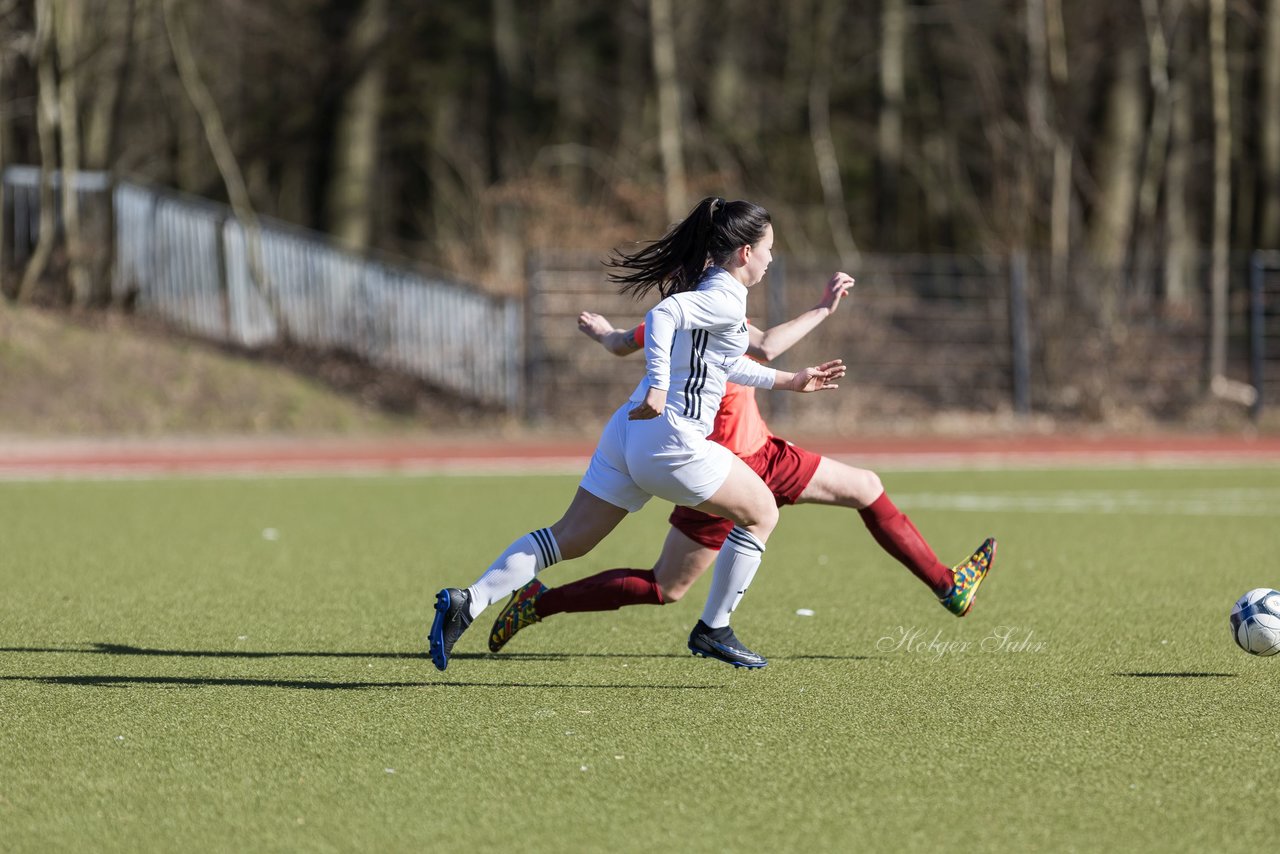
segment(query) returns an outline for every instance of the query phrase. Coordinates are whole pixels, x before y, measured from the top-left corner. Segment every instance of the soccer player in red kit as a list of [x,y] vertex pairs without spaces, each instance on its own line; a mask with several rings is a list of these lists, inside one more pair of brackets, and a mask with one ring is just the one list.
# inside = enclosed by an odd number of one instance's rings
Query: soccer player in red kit
[[[725,446],[758,473],[772,491],[779,507],[802,502],[855,508],[875,541],[931,589],[942,605],[958,617],[967,614],[995,556],[996,541],[988,537],[971,556],[952,568],[942,563],[912,523],[890,500],[876,474],[810,452],[773,435],[759,412],[753,388],[728,383],[709,438]],[[619,567],[556,588],[548,587],[535,579],[516,592],[495,620],[488,645],[496,653],[520,630],[557,613],[612,610],[631,605],[668,603],[679,600],[715,559],[734,523],[687,507],[676,506],[669,519],[671,526],[660,558],[651,570]],[[838,274],[829,281],[817,306],[800,316],[764,331],[750,325],[749,355],[766,361],[777,357],[833,313],[854,282],[848,275]],[[602,316],[584,311],[579,318],[579,328],[615,355],[627,355],[643,348],[644,324],[629,330],[616,329]]]

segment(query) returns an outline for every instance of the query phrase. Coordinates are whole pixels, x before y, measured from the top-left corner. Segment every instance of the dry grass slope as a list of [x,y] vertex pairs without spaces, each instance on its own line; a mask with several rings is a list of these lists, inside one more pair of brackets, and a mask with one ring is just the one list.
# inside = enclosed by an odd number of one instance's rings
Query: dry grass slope
[[396,414],[372,402],[269,360],[247,358],[145,326],[124,316],[99,314],[76,317],[41,309],[0,306],[0,435],[91,436],[138,436],[188,434],[282,434],[334,435],[408,432],[429,425],[413,407]]

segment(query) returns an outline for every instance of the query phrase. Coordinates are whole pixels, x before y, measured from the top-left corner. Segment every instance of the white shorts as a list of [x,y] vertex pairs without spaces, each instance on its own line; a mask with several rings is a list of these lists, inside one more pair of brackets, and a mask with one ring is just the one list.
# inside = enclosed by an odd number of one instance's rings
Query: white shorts
[[600,499],[630,512],[638,511],[652,495],[682,506],[696,507],[713,496],[728,477],[734,458],[730,450],[704,437],[701,423],[665,412],[655,419],[630,421],[627,414],[636,404],[628,401],[615,412],[605,427],[580,486]]

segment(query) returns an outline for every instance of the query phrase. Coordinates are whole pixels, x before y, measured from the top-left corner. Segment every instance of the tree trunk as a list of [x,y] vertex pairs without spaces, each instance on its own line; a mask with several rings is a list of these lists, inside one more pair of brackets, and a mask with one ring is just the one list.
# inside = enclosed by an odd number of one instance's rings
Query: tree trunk
[[380,125],[385,84],[384,42],[388,29],[387,0],[365,0],[348,40],[346,51],[348,67],[354,71],[339,108],[328,202],[329,230],[340,244],[353,251],[363,251],[369,247],[373,230]]
[[729,0],[724,9],[724,36],[718,45],[709,83],[708,110],[714,131],[740,145],[752,145],[759,131],[758,101],[752,95],[749,77],[743,66],[744,57],[749,56],[753,35],[750,29],[753,0]]
[[[1071,220],[1073,145],[1064,128],[1064,123],[1056,115],[1053,124],[1053,181],[1051,209],[1050,238],[1053,280],[1056,288],[1065,283],[1071,242],[1070,226]],[[1054,92],[1060,97],[1066,93],[1069,80],[1069,67],[1061,0],[1046,0],[1045,13],[1047,59]]]
[[514,0],[492,0],[492,63],[488,102],[487,133],[489,182],[500,183],[508,178],[508,162],[512,156],[511,150],[514,136],[511,96],[519,71],[520,41]]
[[[1168,152],[1171,121],[1170,82],[1170,51],[1165,31],[1166,25],[1159,0],[1141,0],[1148,42],[1149,79],[1153,100],[1144,159],[1144,166],[1138,194],[1138,214],[1139,234],[1144,235],[1137,248],[1142,263],[1137,264],[1136,273],[1143,281],[1147,281],[1147,262],[1157,250],[1154,244],[1158,237],[1157,208]],[[1176,22],[1180,12],[1181,0],[1168,0],[1169,13]]]
[[104,63],[111,60],[113,67],[101,67],[95,76],[86,123],[84,143],[84,163],[86,168],[100,170],[113,169],[122,121],[121,111],[132,67],[132,61],[135,48],[134,35],[136,12],[136,0],[128,0],[124,13],[118,13],[113,9],[96,9],[97,22],[105,28],[115,28],[117,19],[122,19],[123,32],[115,49],[104,49]]
[[[590,44],[577,35],[581,19],[586,13],[585,4],[577,0],[554,0],[549,13],[558,37],[554,68],[556,105],[556,124],[555,143],[573,142],[591,144],[593,131],[589,88],[595,73]],[[575,175],[573,180],[577,181],[580,177]]]
[[77,86],[81,61],[79,44],[84,12],[81,0],[60,0],[55,17],[56,42],[61,76],[59,87],[60,134],[62,163],[61,174],[63,229],[73,305],[84,308],[90,303],[93,289],[88,267],[81,225],[79,201],[76,188],[80,157]]
[[[7,110],[0,108],[0,309],[5,308],[11,296],[7,282],[8,269],[5,250],[7,236],[4,232],[6,225],[6,193],[2,175],[9,149],[10,122]],[[8,75],[9,51],[0,47],[0,105],[7,103],[6,90]]]
[[1024,232],[1021,242],[1021,249],[1027,249],[1036,243],[1038,202],[1051,179],[1043,173],[1045,165],[1051,164],[1054,141],[1049,116],[1049,76],[1046,13],[1045,0],[1025,0],[1025,30],[1028,70],[1025,94],[1027,118],[1032,144],[1027,147],[1022,166],[1024,186],[1022,205],[1027,214],[1021,225]]
[[672,0],[649,0],[652,55],[657,93],[659,140],[664,177],[667,217],[672,224],[682,219],[687,212],[685,167],[682,146],[683,139],[680,84],[677,71],[675,30],[673,16]]
[[649,137],[643,119],[651,78],[649,69],[651,52],[645,38],[647,9],[639,4],[627,3],[615,5],[616,20],[613,38],[619,46],[616,58],[617,76],[612,99],[620,119],[617,138],[618,154],[625,160],[634,160],[636,151],[643,146]]
[[[1188,195],[1188,185],[1195,138],[1193,108],[1187,78],[1189,70],[1188,63],[1181,62],[1171,79],[1169,98],[1171,106],[1169,153],[1164,176],[1165,286],[1165,300],[1170,309],[1179,312],[1188,311],[1195,300],[1198,261],[1196,211]],[[1190,27],[1184,25],[1175,32],[1174,57],[1186,57],[1190,49]]]
[[19,302],[29,299],[43,276],[49,261],[55,240],[56,216],[53,176],[57,169],[56,126],[58,115],[58,99],[54,49],[53,0],[36,0],[36,37],[34,46],[38,85],[36,112],[37,135],[40,149],[41,165],[38,235],[35,248],[25,268],[16,297]]
[[1231,208],[1230,167],[1231,141],[1229,91],[1226,36],[1226,0],[1209,0],[1209,36],[1214,138],[1213,153],[1213,212],[1211,258],[1211,315],[1209,373],[1211,385],[1225,378],[1227,354],[1230,216]]
[[1145,110],[1142,75],[1143,63],[1142,51],[1135,44],[1119,48],[1115,77],[1107,98],[1104,132],[1094,170],[1100,188],[1092,220],[1088,244],[1093,257],[1107,271],[1119,271],[1124,263],[1133,228]]
[[[908,24],[905,0],[883,0],[881,11],[879,78],[880,102],[877,131],[877,214],[879,242],[882,248],[896,247],[898,242],[899,194],[903,137],[902,118],[905,83],[905,58]],[[837,34],[825,29],[818,34],[823,41],[826,63],[830,65],[830,41]],[[831,3],[824,4],[824,14]]]
[[821,0],[790,0],[785,5],[786,21],[784,35],[786,42],[786,55],[782,81],[784,103],[790,105],[803,103],[812,81],[813,48],[816,38],[814,31],[817,25],[816,20],[819,14],[815,4]]
[[851,233],[845,202],[839,163],[830,125],[830,84],[833,60],[833,41],[836,37],[840,12],[840,0],[823,0],[820,10],[820,20],[815,32],[817,39],[809,98],[809,112],[811,139],[823,193],[828,222],[841,265],[847,269],[855,269],[859,263],[859,251]]
[[1263,206],[1259,238],[1259,247],[1274,250],[1280,250],[1280,0],[1268,0],[1262,42],[1260,46],[1262,73],[1259,107],[1261,128],[1261,158]]

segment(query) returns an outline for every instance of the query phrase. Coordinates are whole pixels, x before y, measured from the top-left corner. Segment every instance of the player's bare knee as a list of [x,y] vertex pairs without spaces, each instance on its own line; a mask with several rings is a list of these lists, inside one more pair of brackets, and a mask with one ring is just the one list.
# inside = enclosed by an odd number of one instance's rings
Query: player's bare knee
[[766,535],[772,532],[777,525],[780,517],[778,505],[771,501],[766,508],[766,512],[761,521],[763,525],[767,527]]
[[875,501],[885,491],[882,482],[875,472],[868,470],[862,470],[859,481],[857,494],[854,496],[858,503],[865,507]]
[[662,604],[669,604],[680,601],[689,588],[689,584],[679,584],[665,585],[660,583],[658,584],[662,599]]
[[747,514],[738,524],[749,531],[755,536],[763,541],[767,539],[776,526],[779,520],[779,512],[776,504],[769,502],[760,505]]

